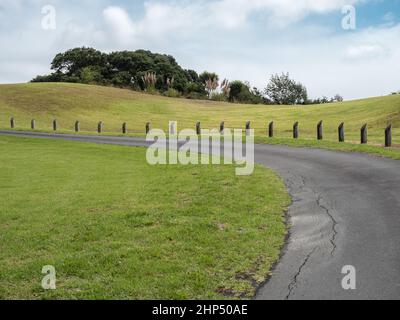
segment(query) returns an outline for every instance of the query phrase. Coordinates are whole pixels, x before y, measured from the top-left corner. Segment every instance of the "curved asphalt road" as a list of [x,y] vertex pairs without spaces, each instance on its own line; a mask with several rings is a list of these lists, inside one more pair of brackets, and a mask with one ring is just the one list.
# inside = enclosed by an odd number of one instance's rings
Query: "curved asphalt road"
[[[400,161],[390,160],[362,154],[334,152],[325,150],[293,148],[282,146],[256,145],[255,151],[256,161],[277,171],[284,179],[294,202],[289,210],[289,221],[291,225],[291,235],[282,258],[276,267],[270,280],[258,290],[255,299],[400,299]],[[145,146],[149,145],[142,139],[131,138],[65,135],[0,131],[0,134],[9,134],[28,137],[53,138],[97,143],[136,146]],[[357,289],[353,291],[344,291],[341,285],[344,275],[341,274],[342,268],[348,265],[354,266],[357,271]]]

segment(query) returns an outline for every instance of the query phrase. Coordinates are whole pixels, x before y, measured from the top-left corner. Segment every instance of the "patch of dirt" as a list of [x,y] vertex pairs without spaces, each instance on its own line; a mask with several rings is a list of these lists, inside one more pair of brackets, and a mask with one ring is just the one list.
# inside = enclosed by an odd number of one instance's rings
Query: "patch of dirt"
[[[260,284],[255,278],[257,271],[262,267],[260,266],[264,263],[264,259],[259,258],[250,269],[245,271],[239,272],[235,274],[235,279],[241,281],[245,281],[250,283],[255,290]],[[220,287],[216,292],[228,298],[233,298],[246,299],[250,298],[254,293],[247,290],[239,292],[231,288]]]

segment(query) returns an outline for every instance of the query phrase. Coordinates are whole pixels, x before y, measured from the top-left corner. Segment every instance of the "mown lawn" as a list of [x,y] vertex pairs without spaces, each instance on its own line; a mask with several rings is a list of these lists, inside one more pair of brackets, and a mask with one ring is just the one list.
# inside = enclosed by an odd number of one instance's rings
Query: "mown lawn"
[[[149,166],[145,160],[145,149],[48,140],[0,137],[0,299],[200,299],[251,298],[255,291],[255,286],[266,278],[272,265],[278,258],[286,233],[283,213],[290,201],[283,184],[275,174],[263,167],[257,167],[253,176],[237,177],[233,166]],[[46,265],[53,265],[57,272],[57,290],[47,291],[41,289],[42,267]]]

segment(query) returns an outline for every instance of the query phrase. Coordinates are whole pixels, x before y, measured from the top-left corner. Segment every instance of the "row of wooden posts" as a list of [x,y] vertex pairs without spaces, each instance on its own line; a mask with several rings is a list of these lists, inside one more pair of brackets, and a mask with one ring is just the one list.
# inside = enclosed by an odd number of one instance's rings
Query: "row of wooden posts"
[[[392,125],[389,125],[385,130],[385,147],[392,147]],[[368,144],[368,125],[366,124],[361,127],[361,144]],[[341,123],[338,128],[338,134],[339,142],[345,142],[345,136],[344,123]],[[317,140],[323,140],[323,121],[320,121],[317,125]],[[299,122],[296,122],[293,126],[293,138],[298,140],[299,136]],[[270,122],[268,128],[268,136],[273,139],[274,136],[274,122]],[[196,126],[196,132],[199,136],[201,133],[201,123],[197,121]],[[127,135],[128,131],[127,123],[123,123],[122,128],[122,133]],[[102,133],[104,127],[103,122],[98,122],[98,133]],[[246,124],[246,134],[249,134],[251,127],[251,123],[249,120]],[[75,132],[80,132],[80,122],[76,120],[75,127]],[[58,121],[54,119],[53,124],[53,130],[56,131],[58,130]],[[151,128],[151,124],[148,122],[146,125],[146,135],[150,132]],[[220,132],[223,133],[225,129],[225,123],[221,121],[220,128]],[[13,130],[15,127],[15,119],[11,117],[10,123]],[[32,119],[31,124],[31,129],[34,130],[36,126],[36,121]]]

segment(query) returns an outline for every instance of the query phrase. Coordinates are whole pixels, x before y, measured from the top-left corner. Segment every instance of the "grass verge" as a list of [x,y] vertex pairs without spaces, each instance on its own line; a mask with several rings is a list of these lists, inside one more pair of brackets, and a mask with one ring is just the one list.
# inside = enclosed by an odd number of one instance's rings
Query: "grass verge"
[[335,151],[364,153],[373,155],[381,157],[392,158],[390,159],[400,160],[400,148],[385,148],[380,146],[355,144],[351,143],[342,143],[330,141],[324,141],[301,139],[278,138],[256,137],[255,142],[259,144],[285,145],[293,147],[308,147],[313,148],[326,149]]
[[[236,177],[232,166],[149,166],[145,160],[145,149],[48,140],[0,137],[0,188],[2,203],[0,210],[0,299],[204,299],[249,298],[254,294],[255,286],[264,280],[274,262],[278,259],[286,232],[283,213],[290,202],[282,181],[268,169],[258,166],[251,177]],[[53,265],[57,272],[57,290],[45,292],[41,287],[42,267],[46,265]]]

